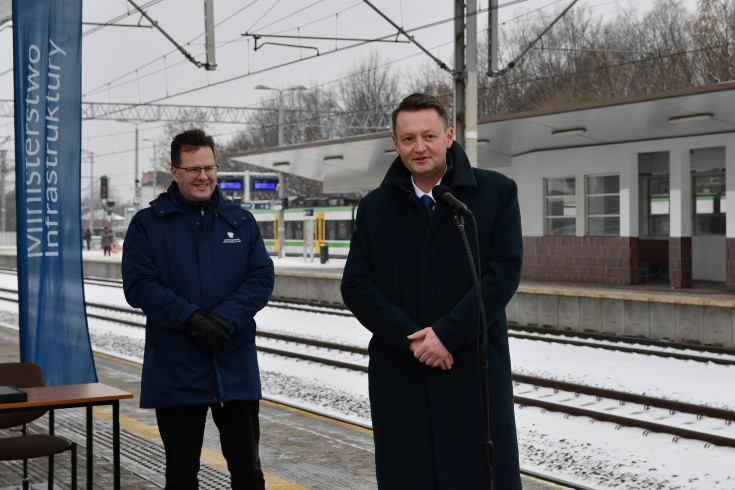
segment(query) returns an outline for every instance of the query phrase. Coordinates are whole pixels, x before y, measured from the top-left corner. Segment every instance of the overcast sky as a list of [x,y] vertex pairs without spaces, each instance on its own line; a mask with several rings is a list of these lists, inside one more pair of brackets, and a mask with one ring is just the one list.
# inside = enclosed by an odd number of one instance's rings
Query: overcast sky
[[[259,84],[282,89],[299,85],[309,87],[330,86],[345,76],[358,61],[374,50],[398,72],[408,74],[418,66],[432,61],[416,45],[407,43],[371,43],[358,46],[359,41],[271,38],[263,38],[259,42],[295,44],[302,47],[266,45],[255,51],[253,38],[243,33],[370,39],[386,36],[391,39],[405,40],[382,14],[414,35],[417,42],[448,65],[452,65],[453,2],[446,0],[371,0],[369,4],[361,0],[214,0],[216,71],[207,71],[189,62],[163,34],[150,26],[127,0],[106,0],[83,2],[83,22],[88,23],[116,22],[126,27],[83,26],[83,101],[88,102],[111,102],[254,107],[263,99],[278,96],[276,91],[253,90]],[[118,200],[133,195],[135,148],[135,123],[87,120],[82,126],[82,148],[95,153],[94,177],[106,174],[110,179],[110,188]],[[204,63],[204,0],[135,0],[168,34],[199,62]],[[550,20],[573,0],[498,0],[501,29],[534,21],[541,16]],[[0,99],[12,99],[12,31],[7,23],[0,26]],[[580,0],[574,8],[586,8],[609,15],[627,15],[632,8],[649,9],[654,0]],[[150,170],[153,153],[151,141],[162,138],[164,123],[139,123],[139,173]],[[210,125],[218,140],[224,141],[246,126]],[[12,119],[3,117],[0,121],[0,144],[13,132]],[[90,164],[82,163],[82,193],[88,193]],[[0,21],[10,9],[11,0],[0,0]],[[487,27],[487,13],[479,16],[478,29],[483,32]],[[697,0],[684,0],[684,4],[693,12]],[[480,9],[487,9],[490,0],[477,1]],[[0,148],[13,150],[12,141],[8,141]]]

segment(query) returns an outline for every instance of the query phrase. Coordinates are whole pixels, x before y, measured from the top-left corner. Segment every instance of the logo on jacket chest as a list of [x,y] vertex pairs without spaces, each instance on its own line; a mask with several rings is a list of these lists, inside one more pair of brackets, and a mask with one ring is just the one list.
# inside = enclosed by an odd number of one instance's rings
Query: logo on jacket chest
[[233,232],[227,232],[227,236],[223,241],[223,243],[227,244],[236,243],[241,243],[241,242],[240,238],[236,237],[235,237]]

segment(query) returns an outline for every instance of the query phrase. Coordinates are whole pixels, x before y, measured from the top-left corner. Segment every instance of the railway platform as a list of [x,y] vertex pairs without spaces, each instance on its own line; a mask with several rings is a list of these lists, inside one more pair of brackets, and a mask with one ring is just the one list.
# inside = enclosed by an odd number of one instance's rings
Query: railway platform
[[[695,281],[693,288],[671,289],[667,280],[659,279],[635,286],[616,286],[587,283],[581,284],[523,280],[506,309],[507,320],[513,324],[585,332],[593,332],[616,336],[630,336],[662,341],[669,341],[735,348],[735,293],[724,290],[724,284],[704,281]],[[275,258],[276,282],[273,297],[293,300],[314,301],[336,305],[343,305],[339,288],[345,260],[333,258],[323,265],[317,258],[309,262],[297,257]],[[83,253],[85,276],[120,278],[120,253],[106,258],[93,250]]]
[[[372,435],[369,430],[263,400],[260,409],[261,435],[261,459],[268,489],[278,490],[317,489],[376,489]],[[123,489],[152,489],[164,487],[164,452],[157,430],[154,411],[138,408],[141,368],[138,364],[102,355],[94,355],[99,381],[134,394],[134,398],[120,402],[121,448],[121,480]],[[95,419],[93,475],[95,488],[113,489],[113,466],[109,407],[94,410]],[[199,477],[201,489],[230,489],[226,462],[221,454],[216,427],[210,419],[206,430]],[[56,410],[55,422],[56,434],[78,442],[79,488],[84,489],[87,464],[85,446],[86,422],[84,409]],[[19,358],[17,330],[0,326],[0,362],[17,362]],[[0,490],[17,489],[22,479],[22,462],[0,462]],[[55,489],[70,489],[70,456],[65,453],[55,457]],[[35,489],[46,488],[46,457],[29,461],[29,472]],[[524,475],[523,490],[565,489]],[[31,426],[43,431],[49,429],[45,416]]]
[[[522,280],[514,296],[506,308],[506,314],[510,324],[629,337],[731,348],[735,348],[735,292],[725,290],[723,283],[695,281],[692,288],[670,289],[667,280],[659,279],[632,286],[617,286],[588,283],[581,284]],[[298,257],[274,258],[276,277],[273,299],[314,302],[343,306],[340,285],[345,259],[331,258],[323,265],[317,257],[309,261]],[[84,276],[120,280],[121,253],[105,257],[100,250],[83,250]],[[0,248],[0,267],[16,268],[15,247]]]

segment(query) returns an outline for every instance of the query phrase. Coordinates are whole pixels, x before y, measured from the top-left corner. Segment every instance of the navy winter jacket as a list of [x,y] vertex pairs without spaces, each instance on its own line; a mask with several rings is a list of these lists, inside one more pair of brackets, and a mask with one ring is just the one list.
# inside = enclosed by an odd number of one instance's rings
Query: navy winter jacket
[[[125,296],[131,306],[141,308],[147,317],[145,349],[140,406],[150,408],[198,404],[215,404],[231,400],[256,400],[262,397],[255,342],[255,314],[267,304],[274,286],[273,264],[266,250],[256,221],[249,212],[223,198],[218,186],[211,200],[199,204],[185,201],[174,181],[166,192],[150,203],[151,207],[139,211],[131,222],[124,241],[122,271]],[[184,333],[185,321],[198,309],[209,315],[221,317],[230,324],[230,338],[216,354],[207,351]]]

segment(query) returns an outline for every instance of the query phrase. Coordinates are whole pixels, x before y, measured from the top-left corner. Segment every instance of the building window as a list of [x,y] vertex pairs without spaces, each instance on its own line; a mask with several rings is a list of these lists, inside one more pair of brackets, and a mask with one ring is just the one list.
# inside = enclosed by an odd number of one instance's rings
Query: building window
[[694,231],[695,235],[724,235],[726,224],[726,194],[725,175],[710,175],[706,176],[695,176],[693,184],[694,190]]
[[570,235],[574,236],[576,233],[576,182],[574,177],[567,178],[545,179],[545,235]]
[[620,231],[620,184],[618,175],[608,175],[604,176],[587,176],[587,235],[619,235]]
[[669,182],[668,178],[651,178],[648,182],[648,234],[651,236],[669,236],[670,232],[669,225],[670,222],[669,217]]

